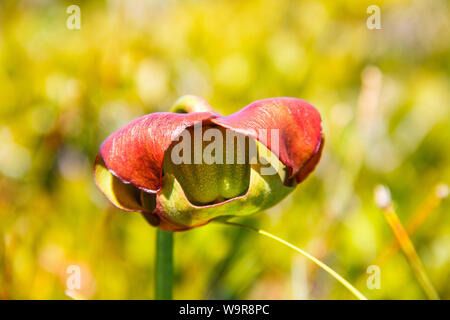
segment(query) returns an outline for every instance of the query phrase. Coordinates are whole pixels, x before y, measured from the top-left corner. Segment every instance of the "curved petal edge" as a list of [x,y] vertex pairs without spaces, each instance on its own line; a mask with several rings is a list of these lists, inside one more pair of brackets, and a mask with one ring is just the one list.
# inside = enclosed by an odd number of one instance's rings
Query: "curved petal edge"
[[162,170],[165,150],[170,146],[172,141],[178,137],[185,128],[192,126],[197,122],[209,119],[216,116],[210,112],[203,112],[184,114],[162,112],[160,113],[153,113],[139,118],[133,121],[111,134],[103,143],[100,149],[100,154],[106,166],[110,172],[125,183],[131,183],[138,188],[150,193],[155,193],[160,190],[162,181]]
[[[282,97],[255,101],[241,110],[228,116],[218,117],[210,120],[214,123],[239,133],[253,137],[269,148],[272,152],[278,156],[281,162],[289,168],[289,178],[297,177],[296,180],[301,181],[311,172],[319,160],[322,143],[322,131],[321,118],[319,112],[310,104],[302,99]],[[307,163],[313,158],[311,163]]]

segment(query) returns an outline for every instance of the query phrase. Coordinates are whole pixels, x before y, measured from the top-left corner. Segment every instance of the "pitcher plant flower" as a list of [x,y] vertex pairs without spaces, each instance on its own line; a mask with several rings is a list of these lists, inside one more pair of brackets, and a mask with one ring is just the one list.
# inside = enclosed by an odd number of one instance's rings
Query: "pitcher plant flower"
[[215,112],[208,103],[199,97],[188,95],[180,98],[173,107],[171,112],[161,112],[149,114],[134,120],[110,135],[101,146],[95,162],[95,179],[98,187],[113,204],[122,210],[141,212],[150,223],[166,231],[180,231],[203,225],[216,218],[250,215],[275,205],[295,189],[313,170],[319,161],[324,143],[320,116],[317,110],[306,101],[295,98],[271,98],[254,102],[234,114],[222,116]]

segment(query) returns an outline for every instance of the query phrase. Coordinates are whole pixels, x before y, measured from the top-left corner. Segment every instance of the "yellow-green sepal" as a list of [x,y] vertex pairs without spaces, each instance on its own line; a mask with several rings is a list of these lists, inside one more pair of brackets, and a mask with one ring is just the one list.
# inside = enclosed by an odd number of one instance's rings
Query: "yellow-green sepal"
[[106,166],[100,154],[98,154],[95,161],[94,168],[94,175],[96,184],[109,200],[117,207],[126,211],[147,212],[152,212],[156,205],[156,194],[150,194],[141,190],[140,190],[130,183],[125,183],[110,172]]

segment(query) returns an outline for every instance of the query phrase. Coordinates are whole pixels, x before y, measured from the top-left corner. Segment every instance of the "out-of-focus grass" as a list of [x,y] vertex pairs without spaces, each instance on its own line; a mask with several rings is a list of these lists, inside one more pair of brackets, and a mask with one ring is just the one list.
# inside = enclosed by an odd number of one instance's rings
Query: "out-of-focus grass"
[[[400,251],[381,266],[381,290],[370,290],[365,286],[366,270],[391,245],[392,233],[373,201],[373,188],[380,183],[389,185],[400,220],[408,221],[438,183],[450,183],[449,88],[450,56],[449,5],[446,1],[235,1],[80,1],[82,30],[67,30],[66,25],[68,1],[5,1],[0,4],[0,299],[66,298],[67,266],[79,265],[82,276],[81,298],[153,298],[153,272],[155,232],[138,214],[120,212],[109,204],[95,187],[92,176],[92,163],[102,140],[121,125],[143,114],[168,109],[178,96],[188,93],[200,95],[222,114],[230,114],[256,99],[278,96],[297,96],[309,101],[321,111],[327,143],[318,169],[291,196],[276,207],[240,222],[266,229],[318,256],[370,298],[404,299],[425,297]],[[217,225],[210,225],[175,235],[175,298],[292,298],[347,299],[352,297],[340,284],[292,252],[246,231]],[[443,201],[412,235],[411,239],[440,297],[450,299],[450,222],[448,201]],[[372,4],[380,5],[382,30],[366,29],[366,7]]]

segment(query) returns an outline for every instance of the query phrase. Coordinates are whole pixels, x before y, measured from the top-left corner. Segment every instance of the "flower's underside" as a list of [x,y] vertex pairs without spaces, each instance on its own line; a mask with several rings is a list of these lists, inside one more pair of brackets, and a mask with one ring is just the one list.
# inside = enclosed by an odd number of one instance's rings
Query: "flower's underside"
[[[303,100],[292,98],[275,98],[257,101],[232,115],[221,117],[204,100],[193,96],[184,96],[176,103],[173,109],[174,113],[153,113],[137,119],[110,135],[104,142],[96,159],[95,172],[97,184],[113,204],[124,210],[143,212],[145,217],[153,224],[170,231],[184,230],[207,223],[212,219],[221,216],[245,215],[257,212],[274,205],[283,198],[314,169],[319,160],[323,145],[320,115],[315,108]],[[255,146],[257,151],[257,160],[252,162],[248,156],[244,163],[224,164],[175,164],[169,155],[184,134],[188,133],[193,134],[194,128],[199,126],[204,130],[211,128],[224,132],[228,129],[239,136],[247,136],[246,147]],[[266,175],[260,172],[269,166],[276,170],[276,174]],[[203,152],[209,143],[203,141],[199,150]],[[263,134],[267,132],[277,132],[276,140],[272,134]],[[224,160],[229,152],[224,152]],[[227,142],[223,141],[225,151]]]

